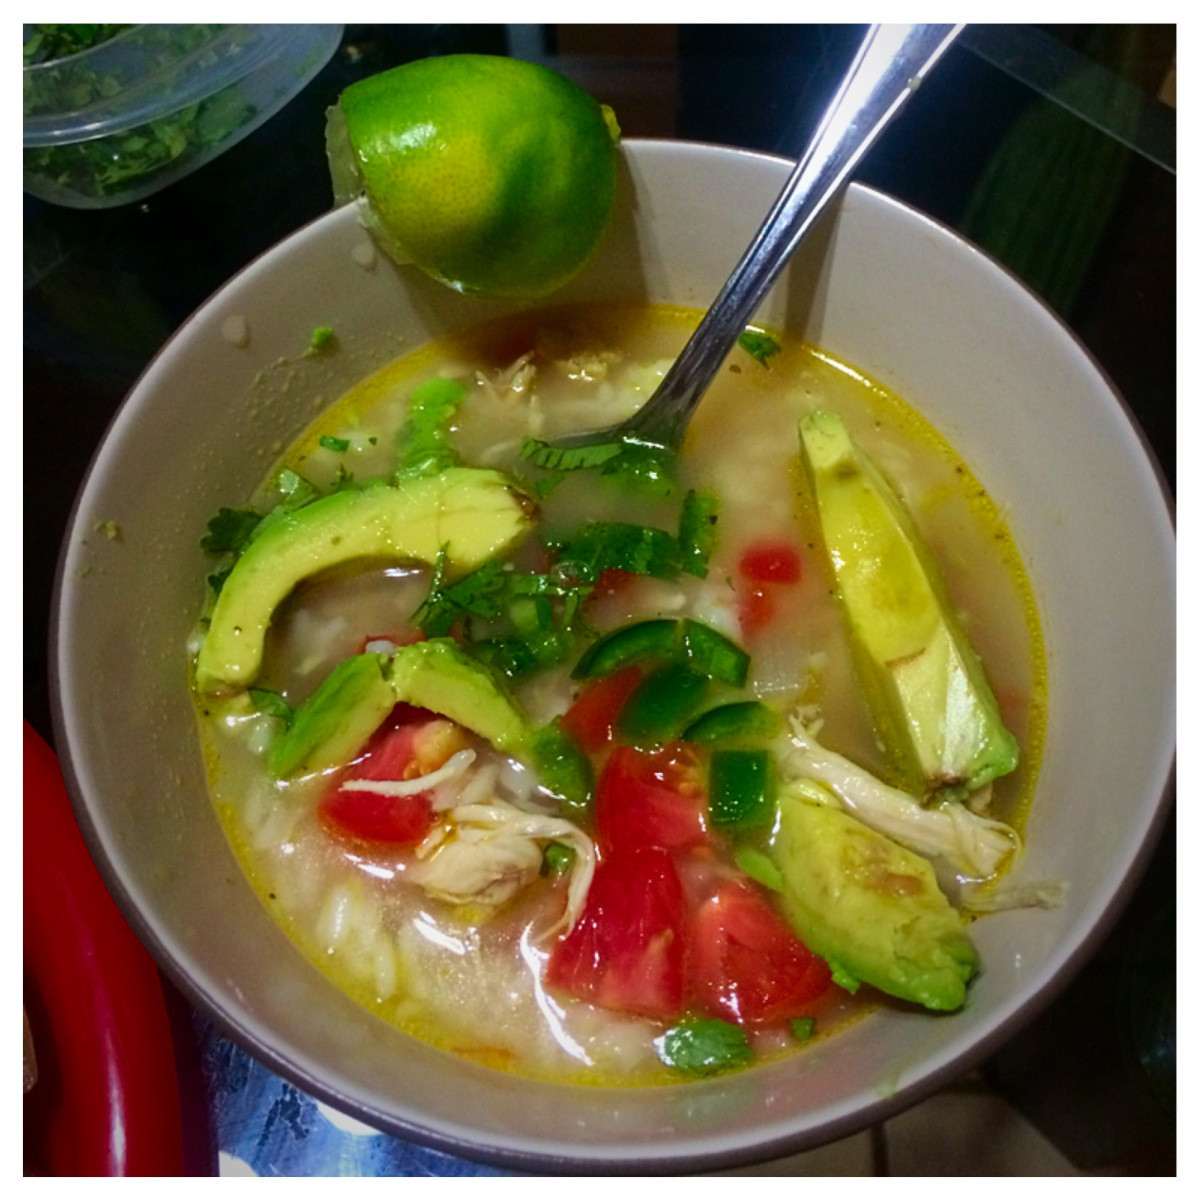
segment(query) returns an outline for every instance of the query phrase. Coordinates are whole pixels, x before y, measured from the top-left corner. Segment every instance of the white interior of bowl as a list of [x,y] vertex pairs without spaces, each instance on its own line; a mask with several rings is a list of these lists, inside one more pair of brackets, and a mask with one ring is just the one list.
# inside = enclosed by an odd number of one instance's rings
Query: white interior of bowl
[[[165,966],[265,1060],[311,1091],[383,1127],[463,1153],[552,1169],[692,1169],[760,1158],[829,1140],[916,1098],[995,1044],[1084,954],[1147,846],[1170,770],[1174,733],[1173,533],[1157,477],[1116,395],[1074,339],[1022,286],[950,232],[879,194],[854,186],[771,295],[762,319],[802,334],[896,390],[948,435],[1008,514],[1039,599],[1049,658],[1048,742],[1022,877],[1069,881],[1061,909],[998,914],[974,926],[985,966],[963,1013],[946,1018],[887,1011],[791,1060],[705,1083],[623,1092],[544,1085],[489,1071],[423,1046],[358,1009],[297,954],[244,881],[209,806],[185,681],[185,643],[201,603],[206,563],[197,546],[209,515],[249,494],[279,450],[349,383],[432,336],[504,311],[460,296],[384,259],[362,266],[367,240],[349,209],[313,223],[242,272],[188,322],[148,369],[117,418],[83,490],[63,557],[54,641],[60,750],[92,849],[126,912]],[[556,301],[637,296],[704,307],[725,278],[787,175],[788,163],[742,152],[682,143],[627,142],[619,213],[599,256]],[[332,324],[343,348],[330,358],[302,358],[309,331]],[[245,319],[251,340],[240,348],[221,332],[232,316]],[[95,532],[98,521],[117,521],[119,540]]]

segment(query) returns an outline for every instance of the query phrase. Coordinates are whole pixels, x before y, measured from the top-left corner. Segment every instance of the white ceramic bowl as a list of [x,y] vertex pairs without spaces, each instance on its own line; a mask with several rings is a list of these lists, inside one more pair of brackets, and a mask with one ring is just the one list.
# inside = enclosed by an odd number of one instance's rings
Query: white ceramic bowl
[[[365,268],[366,238],[347,208],[316,221],[246,268],[184,325],[143,375],[114,422],[81,493],[61,562],[53,645],[59,747],[89,844],[124,911],[165,969],[242,1044],[298,1085],[381,1128],[461,1154],[551,1171],[679,1171],[732,1165],[801,1149],[846,1134],[916,1101],[984,1056],[1049,999],[1098,944],[1138,875],[1161,821],[1173,752],[1173,530],[1159,479],[1117,394],[1073,336],[1019,282],[948,230],[885,196],[854,186],[768,299],[762,319],[804,335],[893,388],[941,428],[1008,512],[1040,604],[1050,668],[1047,744],[1022,875],[1069,881],[1062,908],[997,914],[974,927],[985,967],[962,1013],[944,1018],[887,1010],[793,1059],[710,1081],[622,1092],[541,1084],[484,1069],[417,1043],[354,1005],[299,956],[246,884],[209,805],[186,686],[185,643],[200,606],[206,563],[197,546],[210,513],[249,494],[279,449],[355,378],[433,336],[505,310],[468,299],[381,259]],[[618,216],[598,258],[556,300],[637,296],[704,307],[727,275],[790,170],[783,160],[691,143],[627,142]],[[300,358],[310,329],[333,324],[344,349],[330,358]],[[245,319],[250,343],[233,345],[230,318]],[[96,521],[117,521],[118,541],[95,533]]]

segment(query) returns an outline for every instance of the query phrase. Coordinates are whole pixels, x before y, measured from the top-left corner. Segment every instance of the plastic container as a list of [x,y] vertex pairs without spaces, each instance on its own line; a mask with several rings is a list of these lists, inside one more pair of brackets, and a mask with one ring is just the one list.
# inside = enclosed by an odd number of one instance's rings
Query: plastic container
[[329,61],[341,39],[342,25],[136,25],[92,49],[24,69],[23,190],[53,203],[80,208],[105,208],[140,200],[196,169],[249,134],[287,103]]

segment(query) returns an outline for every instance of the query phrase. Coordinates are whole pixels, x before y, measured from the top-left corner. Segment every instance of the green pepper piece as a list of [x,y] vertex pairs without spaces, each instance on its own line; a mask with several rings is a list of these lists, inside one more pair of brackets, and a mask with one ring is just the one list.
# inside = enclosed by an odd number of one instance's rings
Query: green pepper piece
[[739,827],[764,824],[770,821],[773,811],[770,771],[770,756],[766,750],[718,750],[712,754],[709,777],[709,820],[716,827]]
[[779,716],[762,701],[753,700],[724,704],[709,710],[701,715],[686,728],[682,740],[703,744],[712,744],[750,737],[771,738],[780,730]]
[[683,664],[671,663],[652,672],[642,681],[626,703],[618,718],[617,733],[622,739],[639,745],[664,743],[676,738],[703,701],[707,686],[706,678]]
[[740,688],[745,684],[751,657],[734,642],[716,630],[692,619],[685,619],[683,623],[682,636],[684,652],[690,666],[713,679]]
[[649,657],[673,654],[677,647],[678,620],[672,619],[655,619],[624,626],[602,637],[584,653],[572,673],[572,677],[578,679],[606,676],[635,661]]
[[534,732],[530,745],[533,760],[543,786],[558,798],[561,807],[567,815],[574,817],[586,815],[590,809],[594,792],[594,776],[590,760],[575,740],[559,726],[559,718]]

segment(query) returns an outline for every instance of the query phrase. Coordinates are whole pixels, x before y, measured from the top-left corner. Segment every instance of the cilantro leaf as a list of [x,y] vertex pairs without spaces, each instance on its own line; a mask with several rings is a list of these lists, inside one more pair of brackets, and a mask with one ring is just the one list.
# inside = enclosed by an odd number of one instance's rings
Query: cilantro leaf
[[284,722],[285,728],[290,727],[295,715],[294,711],[280,693],[266,689],[250,688],[248,693],[251,700],[259,712],[279,718]]
[[797,1041],[804,1042],[809,1040],[814,1036],[815,1028],[815,1019],[811,1017],[792,1018],[789,1025]]
[[656,1040],[660,1059],[668,1066],[688,1074],[703,1077],[746,1065],[753,1059],[753,1053],[743,1031],[735,1025],[719,1019],[687,1018]]
[[573,576],[582,582],[595,583],[602,571],[613,568],[664,579],[673,579],[679,574],[679,550],[676,538],[666,531],[652,527],[616,522],[588,522],[578,527],[567,539],[552,546],[557,552],[559,575]]
[[774,338],[762,331],[751,328],[747,328],[738,338],[738,345],[763,365],[767,367],[769,358],[780,352],[781,348],[779,344]]
[[319,438],[319,445],[336,453],[345,453],[350,447],[350,443],[349,439],[339,438],[327,435],[324,435]]
[[207,525],[208,533],[200,540],[201,549],[210,554],[239,553],[247,546],[255,529],[263,518],[252,510],[221,507],[215,516],[210,519]]
[[520,452],[520,456],[543,470],[555,472],[567,472],[595,467],[622,453],[623,445],[618,441],[568,448],[557,447],[547,442],[528,437],[523,440]]
[[467,394],[467,385],[460,381],[435,378],[420,385],[413,391],[408,418],[397,435],[398,463],[396,476],[433,474],[458,462],[458,455],[450,441],[446,426]]

